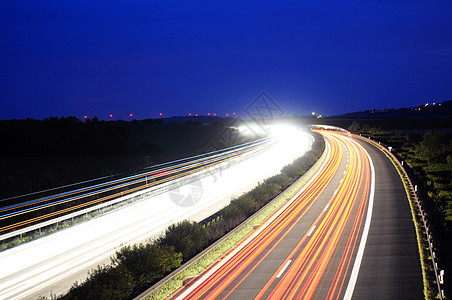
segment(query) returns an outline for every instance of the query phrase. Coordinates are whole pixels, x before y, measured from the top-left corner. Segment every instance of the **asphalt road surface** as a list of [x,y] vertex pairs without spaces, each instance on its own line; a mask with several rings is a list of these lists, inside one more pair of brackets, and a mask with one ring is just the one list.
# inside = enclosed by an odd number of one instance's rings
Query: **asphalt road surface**
[[174,295],[175,299],[209,299],[213,298],[246,299],[423,299],[423,286],[417,244],[409,205],[401,182],[394,167],[383,153],[364,142],[360,142],[343,134],[323,130],[328,146],[329,155],[323,166],[311,181],[292,198],[273,216],[263,224],[250,236],[210,268]]

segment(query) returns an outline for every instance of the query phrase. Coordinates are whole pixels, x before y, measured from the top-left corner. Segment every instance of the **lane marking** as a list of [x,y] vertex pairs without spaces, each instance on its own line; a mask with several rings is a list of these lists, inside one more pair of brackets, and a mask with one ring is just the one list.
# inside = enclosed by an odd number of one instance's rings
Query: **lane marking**
[[280,278],[281,276],[284,272],[288,266],[291,262],[293,260],[288,260],[284,266],[281,270],[276,276],[276,278]]
[[231,252],[222,260],[215,265],[208,271],[186,289],[178,296],[177,295],[176,300],[185,298],[200,285],[210,277],[214,273],[224,265],[234,256],[248,244],[277,218],[285,209],[292,204],[299,195],[301,195],[323,170],[327,164],[329,156],[331,155],[331,144],[327,141],[327,146],[328,151],[325,160],[319,169],[301,189],[281,208],[275,213],[247,239],[243,242]]
[[324,212],[326,212],[329,206],[329,202],[325,207],[323,211]]
[[355,260],[350,278],[344,297],[345,300],[351,300],[354,290],[358,277],[359,271],[363,257],[364,251],[366,245],[367,239],[369,232],[372,215],[375,187],[375,171],[374,167],[373,162],[368,152],[358,143],[352,140],[355,143],[364,151],[368,158],[371,169],[371,187],[369,197],[368,211],[367,212],[366,220],[362,235],[357,254]]
[[316,225],[313,225],[313,226],[308,233],[307,236],[310,236],[313,232],[316,227]]
[[343,174],[345,175],[346,173],[346,169]]
[[342,183],[344,178],[343,177],[340,181],[340,183]]
[[337,195],[335,194],[339,191],[338,190],[337,188],[333,194],[333,195]]

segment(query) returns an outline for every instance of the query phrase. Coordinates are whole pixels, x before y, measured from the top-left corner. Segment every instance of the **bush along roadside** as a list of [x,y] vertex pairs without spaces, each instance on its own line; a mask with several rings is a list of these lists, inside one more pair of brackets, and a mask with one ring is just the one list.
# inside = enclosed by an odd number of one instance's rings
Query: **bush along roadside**
[[197,223],[186,220],[170,226],[160,238],[141,244],[130,246],[125,246],[112,257],[110,265],[98,266],[98,268],[89,272],[87,279],[81,283],[75,283],[67,294],[55,298],[66,299],[119,299],[130,298],[158,281],[223,236],[271,201],[300,177],[309,170],[322,154],[325,147],[323,137],[316,133],[311,133],[315,136],[315,141],[311,149],[301,157],[282,168],[280,173],[266,179],[250,191],[232,199],[229,205],[223,208],[214,218],[210,218],[206,221]]

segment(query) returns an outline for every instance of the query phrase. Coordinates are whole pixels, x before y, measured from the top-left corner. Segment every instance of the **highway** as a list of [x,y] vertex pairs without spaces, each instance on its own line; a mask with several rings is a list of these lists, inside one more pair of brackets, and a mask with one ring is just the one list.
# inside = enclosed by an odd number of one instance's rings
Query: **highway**
[[270,138],[266,138],[260,140],[214,152],[172,162],[163,164],[153,168],[153,170],[94,185],[65,192],[33,200],[7,206],[0,207],[0,233],[5,232],[11,232],[24,227],[31,228],[31,225],[43,223],[46,220],[55,220],[57,216],[67,215],[71,213],[82,209],[91,207],[95,210],[97,204],[108,202],[109,204],[114,199],[159,185],[163,183],[170,182],[182,177],[189,175],[214,166],[235,158],[239,157],[243,158],[247,156],[251,156],[271,146],[275,141]]
[[226,255],[175,294],[174,299],[375,299],[423,299],[423,289],[420,265],[413,225],[407,200],[395,169],[379,150],[346,134],[329,131],[321,131],[327,142],[328,157],[316,175],[292,198],[270,218]]
[[[64,293],[76,281],[80,281],[86,278],[87,272],[102,263],[108,263],[110,256],[123,245],[139,242],[159,235],[170,224],[186,219],[199,221],[213,214],[229,203],[231,197],[238,195],[252,188],[260,181],[279,172],[282,166],[291,162],[309,149],[313,139],[311,135],[296,130],[289,139],[281,140],[250,156],[234,155],[235,163],[229,165],[229,160],[224,161],[211,171],[205,168],[173,180],[186,180],[186,184],[146,198],[83,223],[76,225],[22,245],[0,252],[0,299],[35,299],[39,296],[47,296]],[[188,194],[194,196],[196,191],[196,196],[191,203],[182,203]],[[238,154],[241,149],[236,149],[233,153]],[[19,210],[28,208],[23,206]]]

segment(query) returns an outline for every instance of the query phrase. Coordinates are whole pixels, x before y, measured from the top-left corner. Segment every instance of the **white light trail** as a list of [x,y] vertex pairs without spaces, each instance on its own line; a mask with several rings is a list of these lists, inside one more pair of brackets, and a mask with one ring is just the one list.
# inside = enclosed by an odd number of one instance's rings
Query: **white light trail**
[[[236,196],[252,188],[260,181],[279,172],[282,167],[301,155],[310,148],[314,137],[300,131],[293,131],[290,138],[282,138],[271,148],[226,169],[217,172],[201,179],[202,187],[202,195],[193,205],[185,207],[176,205],[170,198],[171,191],[154,196],[80,224],[0,253],[0,299],[19,299],[29,296],[38,291],[47,296],[52,292],[57,294],[65,292],[75,280],[81,281],[76,278],[63,288],[59,283],[59,291],[54,284],[59,281],[71,279],[71,274],[90,268],[94,264],[112,255],[123,245],[135,243],[158,235],[173,223],[188,219],[199,221],[213,214],[229,203],[232,196]],[[177,192],[182,193],[182,188]]]

